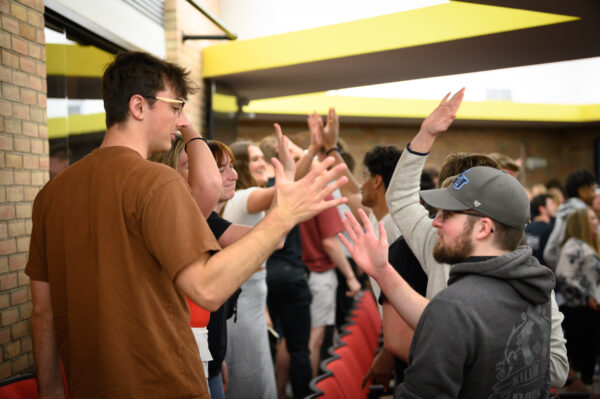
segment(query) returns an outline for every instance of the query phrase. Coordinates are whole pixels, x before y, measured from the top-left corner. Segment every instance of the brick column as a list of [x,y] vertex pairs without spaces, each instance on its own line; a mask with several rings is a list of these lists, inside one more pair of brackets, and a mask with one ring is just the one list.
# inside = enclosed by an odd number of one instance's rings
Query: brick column
[[[182,34],[193,35],[223,34],[218,28],[185,0],[164,0],[164,23],[166,46],[166,58],[183,66],[189,70],[199,89],[195,95],[189,97],[185,108],[188,116],[193,125],[204,135],[205,131],[204,122],[204,98],[202,76],[202,48],[219,41],[195,40],[182,41]],[[219,0],[208,0],[200,3],[214,15],[219,16]]]
[[33,357],[29,326],[31,310],[31,295],[24,269],[27,260],[31,222],[31,212],[33,201],[38,191],[48,181],[48,149],[46,111],[46,79],[44,25],[44,0],[0,0],[0,40],[1,62],[0,68],[1,86],[0,115],[0,379],[28,372],[33,370]]

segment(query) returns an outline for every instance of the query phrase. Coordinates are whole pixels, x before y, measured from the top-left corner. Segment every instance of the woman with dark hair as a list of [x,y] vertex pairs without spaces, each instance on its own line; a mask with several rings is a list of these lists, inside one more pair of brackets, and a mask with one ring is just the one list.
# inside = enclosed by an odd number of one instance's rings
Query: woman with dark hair
[[600,318],[598,311],[598,303],[600,299],[600,267],[598,233],[598,220],[592,209],[588,208],[574,210],[567,220],[565,233],[556,270],[557,282],[556,287],[562,298],[557,298],[562,306],[560,308],[564,315],[563,327],[565,332],[567,352],[568,357],[573,369],[580,372],[582,381],[586,384],[591,384],[594,368],[599,350]]
[[[266,303],[267,294],[266,271],[264,267],[244,283],[237,304],[237,320],[227,320],[228,335],[226,361],[229,374],[229,382],[226,389],[226,396],[233,399],[240,398],[276,398],[275,379],[267,332]],[[248,141],[232,143],[231,148],[234,158],[234,167],[238,174],[238,179],[235,194],[225,205],[222,217],[234,223],[255,226],[264,216],[264,211],[270,207],[274,194],[274,187],[266,188],[261,187],[267,182],[266,163],[262,152],[259,147]]]
[[[204,148],[190,144],[200,136],[189,124],[182,129],[183,136],[177,135],[173,139],[171,150],[160,157],[159,161],[177,170],[188,184],[202,212],[208,216],[209,226],[221,246],[225,247],[234,242],[249,231],[252,227],[232,224],[216,215],[225,202],[234,195],[237,174],[232,165],[233,154],[226,145],[215,140],[206,143],[215,160],[202,151],[209,152]],[[216,311],[211,313],[188,300],[191,318],[190,322],[201,356],[212,399],[224,399],[223,378],[222,370],[227,370],[223,360],[225,356],[227,339],[226,321],[233,313],[239,290]],[[220,179],[217,183],[213,177],[217,174],[209,170],[218,167]]]

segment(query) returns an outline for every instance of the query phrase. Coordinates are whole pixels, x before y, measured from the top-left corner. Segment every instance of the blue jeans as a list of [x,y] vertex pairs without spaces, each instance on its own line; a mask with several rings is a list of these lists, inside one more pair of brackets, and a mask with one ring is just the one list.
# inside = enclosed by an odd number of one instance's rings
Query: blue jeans
[[208,378],[208,385],[211,397],[211,399],[225,399],[224,390],[222,382],[222,375],[220,371],[218,374],[212,377]]

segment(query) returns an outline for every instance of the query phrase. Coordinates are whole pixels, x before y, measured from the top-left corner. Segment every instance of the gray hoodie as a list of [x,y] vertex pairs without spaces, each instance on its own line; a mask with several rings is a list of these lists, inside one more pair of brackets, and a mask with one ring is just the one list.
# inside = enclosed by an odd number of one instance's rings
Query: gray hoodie
[[521,246],[517,250],[499,257],[483,258],[471,258],[464,262],[453,266],[450,273],[449,287],[434,297],[423,313],[417,326],[410,351],[409,366],[405,372],[405,383],[397,388],[395,398],[502,398],[523,397],[540,398],[547,397],[550,388],[549,384],[550,332],[551,328],[550,295],[555,282],[553,273],[534,258],[530,247]]
[[574,197],[570,198],[558,207],[556,214],[554,227],[549,237],[545,248],[543,254],[546,265],[555,271],[557,265],[560,249],[560,245],[562,241],[566,227],[566,222],[569,215],[577,209],[583,208],[587,208],[587,205],[579,198]]

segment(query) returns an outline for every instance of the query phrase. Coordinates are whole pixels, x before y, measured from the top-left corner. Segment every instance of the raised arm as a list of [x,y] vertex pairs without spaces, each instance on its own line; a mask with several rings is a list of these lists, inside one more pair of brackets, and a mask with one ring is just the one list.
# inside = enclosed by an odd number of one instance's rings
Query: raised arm
[[59,398],[64,399],[64,390],[61,369],[61,364],[56,339],[53,314],[51,305],[50,288],[49,283],[44,281],[30,280],[33,305],[31,317],[31,327],[33,348],[35,360],[36,376],[40,398]]
[[[325,209],[345,203],[345,198],[326,200],[326,197],[347,181],[342,176],[346,165],[339,165],[330,170],[326,170],[335,160],[328,159],[311,171],[301,180],[294,182],[287,178],[280,161],[273,159],[276,178],[276,193],[271,210],[255,228],[236,242],[211,256],[209,255],[197,260],[179,272],[175,278],[176,283],[183,293],[200,306],[208,310],[215,310],[249,277],[258,269],[294,225],[312,217]],[[333,184],[327,184],[335,179]]]
[[406,363],[408,363],[408,358],[414,331],[395,310],[391,304],[386,300],[382,305],[383,311],[383,326],[384,348],[392,353]]
[[203,214],[208,217],[219,199],[221,193],[222,185],[221,179],[218,167],[206,142],[200,139],[201,135],[197,132],[187,118],[184,111],[180,117],[187,122],[180,130],[186,145],[189,171],[188,182],[193,196],[198,206]]
[[[278,157],[283,169],[286,179],[293,181],[295,177],[296,166],[291,154],[288,150],[288,143],[285,139],[279,124],[275,123],[274,125],[274,132],[277,139]],[[254,213],[266,210],[270,208],[275,194],[275,187],[270,187],[268,188],[260,188],[252,191],[248,197],[247,206],[248,213]]]
[[[327,121],[323,129],[323,138],[325,150],[326,152],[337,147],[339,135],[339,117],[333,107],[328,110]],[[354,177],[350,170],[346,170],[346,176],[349,182],[340,189],[343,195],[357,196],[360,200],[360,186]],[[341,155],[338,151],[332,151],[328,154],[335,158],[336,162],[343,163],[343,159]]]
[[393,268],[387,260],[388,249],[387,235],[380,221],[379,226],[379,239],[375,236],[367,217],[363,210],[358,210],[366,229],[366,233],[352,214],[346,212],[347,219],[344,220],[344,225],[352,243],[341,234],[338,235],[351,254],[358,266],[377,281],[389,301],[410,327],[414,330],[422,313],[428,302],[425,298],[418,294]]
[[[336,163],[344,163],[341,153],[337,150],[339,134],[339,117],[333,107],[329,109],[325,126],[321,117],[316,111],[309,118],[309,126],[311,130],[311,137],[313,129],[316,135],[317,130],[321,131],[322,143],[322,149],[336,160]],[[342,195],[349,199],[347,204],[355,216],[360,219],[357,210],[362,208],[367,214],[371,210],[362,206],[362,195],[360,190],[360,186],[349,169],[345,174],[348,179],[348,183],[341,187],[340,191]]]
[[[421,174],[428,154],[431,149],[436,137],[444,130],[448,128],[455,115],[464,95],[464,89],[456,93],[449,101],[447,94],[440,104],[424,121],[420,130],[398,161],[386,193],[386,200],[390,214],[414,254],[425,272],[429,277],[429,282],[427,288],[427,297],[430,298],[446,286],[449,270],[449,266],[439,264],[433,257],[432,251],[437,239],[437,234],[431,223],[428,212],[420,203],[419,195]],[[443,268],[443,273],[438,272],[439,268]]]
[[296,177],[297,179],[301,178],[309,172],[313,164],[314,159],[323,146],[323,132],[322,134],[323,123],[321,117],[315,112],[307,116],[307,122],[310,134],[310,144],[304,155],[297,164],[296,171]]
[[428,153],[431,149],[435,140],[442,132],[446,131],[453,121],[464,96],[465,88],[462,88],[449,99],[450,93],[446,94],[438,106],[423,122],[420,130],[410,144],[412,150],[421,153]]

